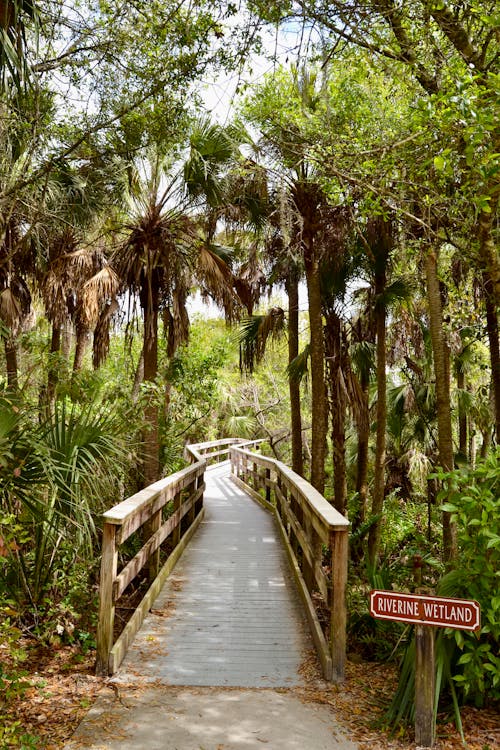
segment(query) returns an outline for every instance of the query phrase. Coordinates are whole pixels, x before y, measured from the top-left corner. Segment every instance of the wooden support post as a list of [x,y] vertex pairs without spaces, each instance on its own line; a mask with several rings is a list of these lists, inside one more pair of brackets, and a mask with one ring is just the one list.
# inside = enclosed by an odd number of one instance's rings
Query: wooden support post
[[[196,512],[195,503],[193,503],[188,513],[188,523],[190,527],[195,520]],[[193,482],[188,485],[187,492],[188,497],[192,497],[196,490],[198,486],[198,479],[196,478]]]
[[[172,537],[174,548],[179,544],[181,537],[181,522],[179,519],[179,522],[175,528],[173,532]],[[174,504],[174,512],[176,512],[180,509],[182,502],[181,494],[182,495],[181,491],[176,491],[173,502]]]
[[332,658],[332,681],[342,682],[345,677],[347,609],[346,604],[346,593],[348,566],[348,531],[346,527],[345,529],[333,531],[330,536],[330,542],[332,554],[332,597],[330,631],[330,646]]
[[270,503],[271,501],[271,492],[270,483],[271,475],[271,471],[269,468],[265,468],[265,497],[267,502]]
[[[160,528],[162,524],[162,511],[161,509],[152,515],[150,519],[144,526],[146,539],[144,541],[145,544]],[[158,575],[160,568],[160,548],[153,552],[149,560],[148,571],[149,582],[152,583]]]
[[415,625],[416,652],[415,671],[415,741],[418,746],[432,749],[434,742],[434,709],[435,687],[435,668],[434,627],[427,625]]
[[103,532],[103,549],[101,563],[99,604],[99,616],[97,632],[97,651],[96,672],[97,676],[109,676],[109,657],[113,644],[113,636],[115,609],[113,594],[113,584],[117,574],[118,554],[116,542],[116,525],[105,522]]

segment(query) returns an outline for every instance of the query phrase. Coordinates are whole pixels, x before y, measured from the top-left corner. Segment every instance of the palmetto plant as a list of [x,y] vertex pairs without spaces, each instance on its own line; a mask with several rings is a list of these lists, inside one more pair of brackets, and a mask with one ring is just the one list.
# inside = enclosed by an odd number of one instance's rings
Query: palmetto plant
[[[31,413],[21,406],[3,397],[0,403],[0,471],[1,479],[0,506],[2,525],[0,532],[9,555],[1,561],[10,596],[37,606],[51,587],[53,574],[58,565],[61,548],[70,549],[75,559],[86,551],[88,555],[96,538],[95,515],[101,509],[99,499],[108,476],[116,473],[124,456],[120,435],[123,431],[116,418],[96,402],[83,407],[73,405],[68,408],[64,402],[57,404],[54,411],[45,423],[39,424]],[[13,532],[11,520],[16,519]]]

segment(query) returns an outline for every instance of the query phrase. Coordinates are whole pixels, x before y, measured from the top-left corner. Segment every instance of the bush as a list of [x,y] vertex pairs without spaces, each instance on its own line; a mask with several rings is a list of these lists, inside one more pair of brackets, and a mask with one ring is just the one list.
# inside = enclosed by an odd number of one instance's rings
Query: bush
[[457,664],[459,672],[453,677],[466,699],[473,697],[480,705],[486,698],[500,699],[500,467],[500,451],[499,449],[473,470],[465,469],[438,475],[444,486],[438,498],[446,501],[442,508],[450,513],[457,526],[459,550],[458,566],[443,578],[438,588],[438,594],[445,596],[457,596],[478,601],[481,607],[482,626],[478,634],[455,630],[445,633],[449,638],[453,638],[460,653]]

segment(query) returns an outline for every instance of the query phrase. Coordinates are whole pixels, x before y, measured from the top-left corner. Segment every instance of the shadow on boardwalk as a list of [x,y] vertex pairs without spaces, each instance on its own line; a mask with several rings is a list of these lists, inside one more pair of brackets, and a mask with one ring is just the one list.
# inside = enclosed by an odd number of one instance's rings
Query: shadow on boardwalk
[[66,748],[115,749],[222,750],[263,748],[314,750],[354,750],[356,746],[342,738],[328,707],[302,703],[289,689],[303,684],[299,666],[312,649],[304,617],[285,554],[271,516],[229,481],[227,463],[206,472],[205,518],[146,619],[117,675],[105,690]]

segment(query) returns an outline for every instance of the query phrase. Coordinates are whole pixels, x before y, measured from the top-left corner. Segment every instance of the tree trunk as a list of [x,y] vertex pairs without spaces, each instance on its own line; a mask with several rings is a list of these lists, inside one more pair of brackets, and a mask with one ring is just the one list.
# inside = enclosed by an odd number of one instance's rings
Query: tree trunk
[[500,348],[499,337],[498,306],[496,301],[495,286],[490,274],[484,271],[483,276],[487,330],[489,345],[494,413],[496,440],[497,444],[500,444]]
[[[300,389],[300,382],[289,377],[289,393],[291,414],[292,470],[303,477],[302,421],[301,416]],[[299,302],[298,275],[295,268],[291,268],[286,281],[286,290],[288,298],[288,360],[289,364],[299,355]]]
[[[468,457],[468,445],[467,414],[462,404],[459,401],[458,416],[459,450],[461,457],[466,461]],[[457,388],[462,391],[465,391],[465,374],[460,363],[458,363],[459,369],[457,373]]]
[[60,351],[61,345],[61,326],[53,322],[52,328],[51,343],[50,348],[47,381],[47,404],[51,413],[52,413],[55,401],[55,396],[58,380],[59,382],[59,364],[55,361]]
[[15,339],[9,336],[4,338],[4,345],[6,361],[7,381],[9,390],[14,391],[18,391],[18,368],[17,347]]
[[[434,365],[438,430],[438,438],[439,460],[441,467],[446,471],[452,471],[454,466],[450,396],[449,369],[449,353],[444,339],[441,297],[437,272],[437,254],[431,247],[426,254],[425,262],[430,329]],[[445,562],[450,562],[456,558],[457,550],[456,528],[452,521],[449,513],[443,511],[443,549]]]
[[[159,294],[158,285],[153,278],[151,282],[151,288],[144,296],[144,340],[143,344],[144,360],[144,382],[154,383],[157,375],[158,357],[158,314]],[[159,457],[159,440],[158,407],[157,397],[155,393],[149,393],[144,415],[147,426],[143,434],[143,450],[144,482],[146,486],[158,480],[160,472]]]
[[314,256],[313,248],[309,246],[305,254],[305,266],[309,308],[310,340],[311,386],[312,409],[311,484],[323,495],[325,480],[324,474],[326,450],[327,412],[324,372],[324,342],[321,297],[319,262]]
[[[385,268],[375,272],[375,319],[376,341],[376,368],[377,390],[376,419],[376,444],[372,506],[372,516],[380,516],[383,510],[385,490],[386,429],[387,413],[386,392],[387,388],[386,365],[386,309],[382,299],[386,284],[386,273]],[[381,520],[379,517],[370,528],[368,539],[368,556],[371,566],[375,567],[380,544],[381,528]]]
[[81,326],[77,326],[75,352],[73,366],[73,372],[76,373],[82,370],[84,357],[89,341],[89,333],[88,329]]
[[[366,419],[359,420],[360,424],[357,427],[357,443],[356,476],[355,489],[357,496],[357,507],[352,516],[351,522],[352,534],[354,535],[360,528],[366,519],[368,491],[368,484],[367,480],[368,474],[370,429],[369,422],[369,380],[366,374],[362,372],[360,380],[361,389],[363,396],[363,407],[366,412]],[[356,562],[362,559],[362,539],[359,539],[351,545],[351,559]]]
[[341,320],[336,313],[332,311],[327,315],[325,343],[326,350],[328,374],[328,387],[330,395],[331,430],[334,477],[334,506],[340,513],[345,514],[347,499],[347,484],[345,454],[345,428],[347,409],[347,401],[345,388],[343,383],[342,330]]

